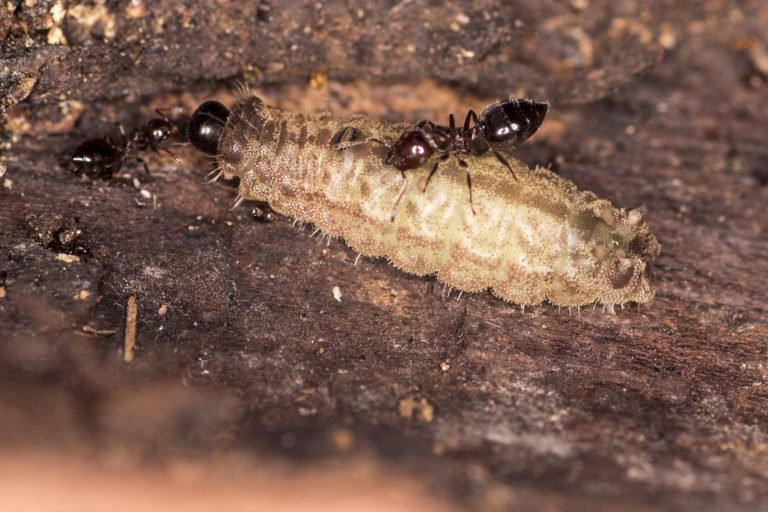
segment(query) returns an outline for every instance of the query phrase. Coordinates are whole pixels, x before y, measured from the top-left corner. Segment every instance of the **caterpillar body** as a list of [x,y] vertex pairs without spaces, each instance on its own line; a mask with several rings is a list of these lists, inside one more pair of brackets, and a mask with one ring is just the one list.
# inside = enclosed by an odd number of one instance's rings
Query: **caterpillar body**
[[230,111],[217,102],[204,102],[193,115],[189,131],[192,144],[217,158],[221,176],[240,178],[239,197],[266,202],[278,213],[312,224],[328,235],[342,237],[353,249],[366,256],[386,257],[395,267],[416,275],[436,274],[438,280],[460,291],[475,292],[487,289],[506,301],[527,305],[548,300],[555,305],[574,306],[598,302],[608,305],[651,301],[655,292],[650,266],[661,247],[643,219],[643,210],[618,208],[590,192],[579,191],[573,183],[543,168],[530,169],[518,160],[508,159],[509,169],[494,157],[469,155],[464,158],[471,171],[473,202],[472,209],[464,169],[448,160],[424,190],[429,165],[409,171],[406,185],[400,172],[385,163],[388,146],[364,141],[376,139],[392,145],[410,125],[385,123],[362,117],[343,118],[287,112],[268,106],[254,95],[240,99]]

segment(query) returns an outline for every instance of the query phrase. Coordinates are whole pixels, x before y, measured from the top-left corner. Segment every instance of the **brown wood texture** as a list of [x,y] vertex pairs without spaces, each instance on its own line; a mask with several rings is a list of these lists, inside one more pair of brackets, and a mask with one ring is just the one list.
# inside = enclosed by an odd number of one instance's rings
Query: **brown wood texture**
[[[333,467],[338,495],[366,491],[338,483],[369,474],[368,486],[435,498],[429,507],[487,510],[765,509],[768,505],[768,142],[768,7],[756,1],[622,3],[575,1],[538,7],[536,2],[479,2],[468,12],[459,3],[392,2],[385,7],[361,2],[285,3],[258,12],[257,3],[155,2],[136,12],[108,4],[93,23],[69,1],[69,17],[47,21],[55,2],[11,2],[1,25],[2,103],[8,109],[2,146],[7,170],[0,183],[0,444],[83,462],[85,476],[115,467],[146,468],[192,461],[222,478],[237,472],[239,479],[284,478],[286,502],[314,488],[300,475],[308,469]],[[622,207],[644,206],[663,250],[654,267],[659,293],[650,305],[609,312],[589,307],[568,311],[545,304],[525,311],[483,293],[446,296],[438,282],[401,273],[380,260],[360,259],[341,240],[321,243],[287,219],[262,224],[251,219],[248,205],[232,210],[232,185],[203,181],[211,163],[182,147],[183,166],[148,154],[151,180],[130,160],[124,168],[131,178],[92,182],[72,175],[61,163],[81,141],[109,130],[112,122],[138,127],[158,108],[180,103],[190,109],[213,93],[226,100],[236,78],[247,79],[266,101],[286,108],[366,113],[392,119],[446,118],[518,91],[553,99],[553,110],[536,138],[518,151],[526,163],[543,165]],[[131,295],[138,304],[137,335],[131,362],[123,361],[126,308]],[[49,483],[39,466],[20,464],[30,477]],[[0,478],[0,504],[13,495]],[[457,45],[479,57],[456,58]]]

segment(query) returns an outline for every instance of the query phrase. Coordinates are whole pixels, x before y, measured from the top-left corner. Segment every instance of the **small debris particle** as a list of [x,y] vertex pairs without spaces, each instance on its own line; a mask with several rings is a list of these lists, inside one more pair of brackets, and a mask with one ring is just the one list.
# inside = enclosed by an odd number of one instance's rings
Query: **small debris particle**
[[455,16],[455,20],[460,24],[462,25],[466,25],[470,22],[470,18],[464,13],[460,13]]
[[677,38],[674,30],[671,25],[667,24],[662,24],[660,28],[660,32],[658,38],[658,42],[660,46],[667,50],[670,50],[677,46]]
[[471,50],[461,49],[460,52],[462,58],[471,59],[475,57],[475,52]]
[[136,339],[137,307],[136,296],[129,296],[127,303],[123,358],[126,363],[131,362],[134,358],[134,350]]
[[5,287],[0,287],[0,299],[3,299],[7,297],[7,292]]
[[353,433],[348,430],[343,428],[333,428],[329,433],[329,437],[332,444],[338,451],[347,452],[354,446],[355,441]]
[[335,300],[341,302],[341,300],[342,294],[340,289],[338,286],[334,286],[332,290],[332,293]]
[[328,74],[326,70],[319,69],[321,70],[313,70],[310,74],[310,87],[315,90],[320,90],[326,87],[328,80]]
[[125,17],[128,19],[140,18],[146,16],[146,10],[143,3],[130,2],[132,3],[125,8]]
[[446,362],[442,362],[440,365],[440,367],[443,372],[447,372],[450,368],[450,365]]
[[634,135],[636,132],[636,127],[633,125],[627,125],[624,130],[627,135],[630,136]]
[[85,31],[97,34],[101,36],[106,40],[111,40],[115,38],[116,34],[116,19],[114,14],[104,5],[100,3],[94,3],[93,5],[89,4],[70,5],[67,10],[66,14]]
[[159,307],[158,311],[158,315],[160,316],[164,316],[167,312],[168,310],[168,306],[164,304],[163,304]]
[[50,16],[47,20],[46,25],[48,29],[47,42],[52,45],[67,45],[67,40],[62,30],[61,25],[67,13],[67,8],[65,6],[63,1],[57,1],[51,8],[49,11]]
[[305,417],[315,415],[317,414],[317,409],[313,408],[305,407],[302,406],[298,407],[298,412],[300,416]]
[[67,9],[62,2],[56,2],[56,4],[51,7],[50,12],[51,18],[53,22],[58,24],[62,22],[67,13]]
[[119,331],[110,329],[99,329],[94,327],[90,325],[86,325],[81,328],[83,333],[101,336],[106,336],[115,334]]
[[61,28],[59,27],[53,27],[48,31],[47,42],[51,45],[66,45],[67,41]]
[[445,454],[446,450],[446,446],[442,442],[438,441],[433,444],[432,449],[432,453],[437,456],[441,456]]
[[57,253],[56,255],[56,259],[60,261],[62,261],[66,263],[75,263],[80,261],[80,259],[77,255],[73,255],[64,253]]
[[432,422],[434,418],[434,407],[424,398],[418,401],[410,397],[399,400],[398,408],[400,416],[404,418],[411,419],[415,417],[420,421],[426,423]]
[[76,294],[74,298],[77,300],[85,300],[89,298],[90,296],[90,292],[84,289],[82,290],[81,290]]
[[6,172],[6,166],[4,162],[0,161],[0,177],[2,177]]
[[10,190],[12,189],[13,183],[10,179],[7,178],[3,180],[3,188]]

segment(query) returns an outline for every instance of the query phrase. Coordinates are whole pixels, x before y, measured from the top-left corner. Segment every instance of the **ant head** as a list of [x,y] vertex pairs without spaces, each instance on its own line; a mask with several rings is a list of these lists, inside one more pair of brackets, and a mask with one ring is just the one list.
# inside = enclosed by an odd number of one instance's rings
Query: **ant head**
[[85,174],[92,178],[107,178],[112,176],[121,167],[123,154],[120,148],[104,139],[91,139],[83,143],[76,149],[71,158],[74,167],[74,171],[78,174]]
[[165,119],[156,118],[149,121],[146,126],[146,131],[150,139],[156,143],[160,143],[178,134],[178,130],[174,124]]
[[401,135],[392,147],[385,163],[394,165],[399,170],[405,170],[414,169],[426,163],[433,154],[433,149],[420,129],[408,129]]
[[514,99],[491,104],[482,111],[479,117],[479,124],[483,126],[484,134],[487,141],[492,144],[517,144],[526,141],[540,126],[549,109],[549,104],[545,102],[538,102],[526,99]]
[[187,130],[188,139],[195,148],[206,154],[215,156],[217,153],[218,143],[230,112],[224,105],[217,101],[210,100],[201,104],[192,115]]

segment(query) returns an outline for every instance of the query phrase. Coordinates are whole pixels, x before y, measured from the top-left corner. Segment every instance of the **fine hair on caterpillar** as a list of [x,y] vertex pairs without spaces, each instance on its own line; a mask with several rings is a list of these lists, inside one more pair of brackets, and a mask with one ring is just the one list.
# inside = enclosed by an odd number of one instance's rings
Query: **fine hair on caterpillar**
[[[238,199],[264,202],[275,212],[315,226],[328,236],[343,238],[356,252],[373,257],[386,257],[395,267],[417,275],[435,275],[440,282],[459,291],[474,292],[490,289],[499,298],[526,306],[548,300],[557,306],[576,306],[599,302],[612,309],[614,304],[650,302],[655,292],[650,266],[661,248],[643,218],[643,210],[618,208],[544,168],[531,169],[512,157],[497,158],[487,155],[504,144],[490,140],[493,132],[482,112],[470,128],[471,113],[461,128],[422,124],[423,136],[448,135],[448,143],[424,139],[438,161],[428,165],[429,157],[420,164],[406,169],[413,179],[403,181],[396,148],[408,148],[403,138],[414,125],[386,123],[363,117],[342,118],[287,112],[267,105],[256,96],[242,96],[231,110],[216,102],[204,102],[191,117],[188,137],[195,147],[217,159],[219,172],[226,178],[240,178]],[[547,104],[531,102],[531,122],[512,137],[519,143],[535,131],[546,113]],[[503,113],[505,102],[498,102],[484,109]],[[471,189],[467,188],[466,168],[472,169]],[[473,129],[477,146],[469,145]],[[392,220],[393,205],[397,205],[397,216]],[[503,130],[505,121],[492,125]],[[434,172],[435,163],[440,164],[440,173]]]

